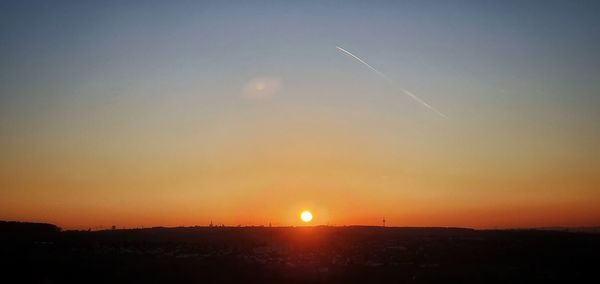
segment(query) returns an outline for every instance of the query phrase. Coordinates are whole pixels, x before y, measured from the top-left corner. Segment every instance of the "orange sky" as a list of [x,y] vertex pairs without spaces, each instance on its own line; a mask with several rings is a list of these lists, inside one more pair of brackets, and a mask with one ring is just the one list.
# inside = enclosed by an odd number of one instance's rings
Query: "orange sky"
[[390,226],[465,226],[482,228],[544,226],[575,226],[596,225],[600,212],[597,206],[600,195],[596,190],[598,182],[593,165],[579,165],[584,158],[573,157],[578,153],[561,152],[525,144],[474,136],[455,126],[459,118],[444,122],[423,114],[423,124],[418,131],[396,126],[399,122],[381,119],[377,114],[333,117],[327,112],[290,110],[285,117],[278,117],[283,110],[273,102],[261,102],[247,106],[242,100],[239,111],[226,115],[211,126],[194,126],[195,131],[166,127],[157,132],[154,128],[129,128],[125,125],[99,132],[92,132],[75,125],[40,134],[34,133],[29,145],[5,145],[1,181],[2,191],[0,219],[53,222],[67,228],[81,228],[116,225],[120,227],[195,225],[207,225],[210,221],[232,225],[300,225],[298,213],[309,208],[316,215],[312,224],[348,225],[353,224],[379,225],[385,215]]
[[[101,4],[90,2],[48,5],[38,9],[34,3],[0,3],[0,93],[0,220],[47,221],[67,228],[206,225],[210,222],[232,225],[301,225],[298,215],[305,208],[314,212],[314,224],[350,225],[356,224],[379,225],[384,215],[389,226],[460,226],[475,227],[600,226],[600,100],[598,40],[596,10],[580,5],[519,3],[519,10],[502,1],[477,4],[460,3],[435,5],[408,1],[387,2],[372,6],[359,1],[344,4],[282,1],[265,5],[195,2],[134,4],[119,1]],[[406,94],[404,88],[449,117],[444,118]],[[349,50],[378,71],[341,52],[336,46]]]

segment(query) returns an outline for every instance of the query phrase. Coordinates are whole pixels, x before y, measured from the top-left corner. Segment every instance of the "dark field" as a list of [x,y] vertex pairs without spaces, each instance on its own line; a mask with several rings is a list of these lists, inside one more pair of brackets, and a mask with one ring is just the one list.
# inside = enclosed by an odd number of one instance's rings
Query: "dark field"
[[211,227],[155,228],[130,230],[82,231],[62,231],[53,225],[6,222],[0,222],[1,271],[3,279],[15,279],[5,283],[113,283],[117,282],[138,283],[440,283],[478,283],[553,282],[576,283],[597,279],[600,256],[600,235],[592,233],[539,230],[508,230],[504,231],[451,228],[318,227]]

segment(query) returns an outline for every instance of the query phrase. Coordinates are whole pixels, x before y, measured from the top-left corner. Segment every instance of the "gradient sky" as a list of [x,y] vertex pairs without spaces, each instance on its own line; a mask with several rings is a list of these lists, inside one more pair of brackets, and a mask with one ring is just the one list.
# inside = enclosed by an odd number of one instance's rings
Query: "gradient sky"
[[[230,225],[299,225],[298,212],[310,208],[315,216],[313,224],[380,224],[382,216],[393,226],[464,226],[482,228],[504,227],[600,225],[600,4],[596,1],[313,1],[101,1],[0,1],[0,219],[51,222],[66,228],[202,225],[212,222]],[[383,78],[336,50],[337,45],[349,50],[448,116],[446,120],[391,87]]]

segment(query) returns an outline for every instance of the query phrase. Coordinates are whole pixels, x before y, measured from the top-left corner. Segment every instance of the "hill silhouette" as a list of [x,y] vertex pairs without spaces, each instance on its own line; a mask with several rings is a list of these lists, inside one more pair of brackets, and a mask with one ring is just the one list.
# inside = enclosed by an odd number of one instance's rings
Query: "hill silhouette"
[[396,283],[437,283],[442,282],[465,283],[550,282],[579,282],[595,275],[595,261],[600,250],[600,234],[541,230],[477,230],[460,228],[378,227],[364,226],[326,227],[192,227],[129,229],[93,231],[63,231],[55,225],[30,223],[0,222],[2,260],[0,265],[5,271],[4,276],[27,283],[68,283],[77,282],[106,283],[140,282],[159,283]]

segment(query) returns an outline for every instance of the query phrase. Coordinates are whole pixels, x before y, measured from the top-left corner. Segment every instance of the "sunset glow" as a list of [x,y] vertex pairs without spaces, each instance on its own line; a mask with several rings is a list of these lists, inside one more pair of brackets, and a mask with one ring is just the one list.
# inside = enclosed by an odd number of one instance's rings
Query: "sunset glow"
[[380,226],[385,215],[386,226],[454,226],[478,228],[505,228],[600,225],[600,80],[599,10],[566,1],[535,4],[529,1],[438,1],[386,1],[376,4],[359,1],[276,1],[260,4],[232,1],[152,1],[142,4],[131,1],[73,1],[48,4],[44,1],[0,1],[0,204],[0,220],[49,222],[70,229],[206,225],[211,223],[235,226],[369,225]]

